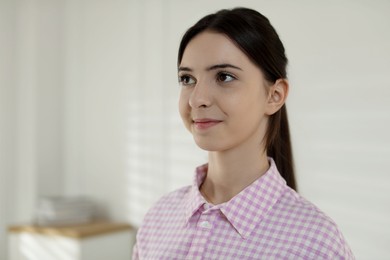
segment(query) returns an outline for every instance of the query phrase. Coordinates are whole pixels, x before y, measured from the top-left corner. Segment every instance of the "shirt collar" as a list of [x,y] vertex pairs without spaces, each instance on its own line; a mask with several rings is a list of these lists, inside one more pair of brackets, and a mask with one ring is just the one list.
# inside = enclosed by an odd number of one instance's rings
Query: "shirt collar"
[[[281,176],[278,171],[275,163],[273,159],[269,157],[270,167],[266,173],[234,197],[229,201],[220,205],[220,209],[230,223],[243,238],[247,238],[256,226],[267,214],[282,195],[287,187],[285,180]],[[193,184],[188,198],[189,200],[186,206],[186,221],[188,221],[199,208],[207,202],[200,193],[199,188],[207,174],[208,165],[206,164],[197,168]]]
[[204,164],[196,168],[193,184],[191,188],[186,206],[186,214],[185,218],[187,223],[189,220],[201,206],[207,203],[207,202],[201,194],[199,190],[199,188],[205,178],[207,174],[208,166],[208,164]]

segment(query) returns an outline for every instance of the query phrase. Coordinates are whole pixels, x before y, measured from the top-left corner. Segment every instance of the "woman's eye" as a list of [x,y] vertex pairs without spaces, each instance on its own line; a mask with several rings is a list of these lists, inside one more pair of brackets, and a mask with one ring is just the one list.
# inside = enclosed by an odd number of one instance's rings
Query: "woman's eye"
[[218,73],[217,78],[218,81],[223,82],[229,82],[235,80],[236,78],[232,75],[228,73],[223,72],[219,72],[221,73]]
[[196,83],[196,81],[192,76],[186,75],[182,75],[184,76],[179,76],[179,83],[183,85],[192,85]]

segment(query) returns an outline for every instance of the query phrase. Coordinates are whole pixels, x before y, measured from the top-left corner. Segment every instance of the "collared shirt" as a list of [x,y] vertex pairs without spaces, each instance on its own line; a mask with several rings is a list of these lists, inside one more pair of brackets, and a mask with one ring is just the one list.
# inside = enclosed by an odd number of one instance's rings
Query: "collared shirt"
[[142,225],[137,234],[137,243],[134,248],[133,259],[265,259],[354,259],[353,254],[335,223],[315,206],[303,198],[288,186],[279,173],[273,160],[270,158],[270,168],[266,173],[227,202],[217,205],[213,205],[207,202],[198,189],[207,175],[207,164],[197,168],[193,185],[175,191],[165,196],[157,202],[147,214]]

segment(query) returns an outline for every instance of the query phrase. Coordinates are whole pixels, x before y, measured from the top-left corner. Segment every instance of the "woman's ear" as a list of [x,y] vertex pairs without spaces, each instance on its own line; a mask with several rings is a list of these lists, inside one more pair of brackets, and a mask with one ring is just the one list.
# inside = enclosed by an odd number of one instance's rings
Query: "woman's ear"
[[269,88],[266,112],[267,115],[271,115],[277,112],[284,104],[288,95],[289,87],[288,81],[285,79],[279,79]]

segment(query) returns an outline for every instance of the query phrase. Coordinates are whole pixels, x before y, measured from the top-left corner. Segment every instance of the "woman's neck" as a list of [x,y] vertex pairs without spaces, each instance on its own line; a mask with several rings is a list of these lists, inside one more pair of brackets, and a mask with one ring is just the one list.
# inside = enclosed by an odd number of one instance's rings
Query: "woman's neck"
[[213,204],[219,204],[228,201],[252,183],[266,172],[269,167],[268,159],[264,150],[260,144],[253,144],[240,146],[230,150],[219,152],[209,152],[209,160],[207,176],[201,187],[201,192],[208,201]]

